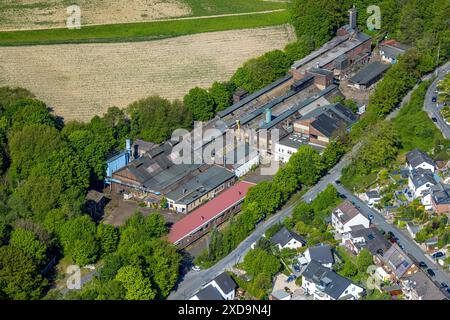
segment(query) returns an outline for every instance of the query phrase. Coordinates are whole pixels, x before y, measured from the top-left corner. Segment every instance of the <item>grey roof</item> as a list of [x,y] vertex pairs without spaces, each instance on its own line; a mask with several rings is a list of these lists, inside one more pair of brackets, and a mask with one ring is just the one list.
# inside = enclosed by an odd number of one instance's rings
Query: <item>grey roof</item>
[[304,244],[306,243],[306,240],[302,237],[294,232],[290,231],[285,227],[282,227],[279,231],[270,238],[270,241],[274,244],[279,244],[282,246],[286,245],[290,240],[294,239]]
[[87,193],[86,198],[88,200],[94,201],[96,202],[100,202],[104,196],[104,194],[95,190],[91,190]]
[[279,115],[274,119],[272,121],[261,126],[261,129],[270,129],[293,115],[297,112],[306,107],[315,101],[324,96],[337,89],[337,86],[333,84],[327,87],[315,95],[301,102],[295,104],[290,108]]
[[270,294],[276,299],[281,300],[291,295],[289,294],[291,293],[289,293],[284,290],[281,289],[274,291]]
[[308,249],[311,260],[319,262],[322,264],[329,264],[329,263],[333,264],[334,262],[334,258],[331,247],[328,245],[322,245],[324,244],[312,247],[309,247]]
[[224,272],[223,272],[217,276],[214,280],[220,288],[225,294],[227,294],[235,290],[237,286],[235,282],[228,273]]
[[303,136],[300,134],[293,132],[282,138],[279,142],[280,145],[282,145],[297,149],[301,146],[304,145],[308,144],[308,138]]
[[405,49],[400,48],[389,45],[380,45],[380,53],[383,52],[382,54],[387,57],[396,59],[398,56],[404,53],[405,53]]
[[380,195],[378,191],[374,191],[374,190],[372,191],[367,191],[366,194],[368,198],[373,199],[380,198]]
[[313,260],[307,265],[307,266],[302,274],[307,280],[316,284],[316,288],[318,286],[324,290],[321,290],[334,299],[338,299],[352,283],[350,280],[321,265],[321,264]]
[[436,185],[436,180],[435,180],[433,172],[430,170],[424,170],[420,168],[417,170],[412,170],[410,174],[410,177],[412,182],[416,189],[424,185],[428,184],[432,185]]
[[217,112],[217,115],[222,118],[233,112],[237,110],[248,103],[256,99],[279,85],[288,81],[293,77],[290,73],[284,77],[276,81],[248,96],[224,110]]
[[370,251],[372,255],[378,254],[382,255],[389,249],[391,245],[376,227],[372,227],[368,228],[365,228],[349,232],[353,238],[364,237],[364,243],[360,247],[365,248]]
[[215,287],[210,284],[210,285],[207,286],[199,291],[196,295],[197,296],[199,300],[224,300],[224,299],[220,293]]
[[432,187],[431,188],[431,194],[434,202],[439,205],[442,204],[450,204],[450,185],[448,184],[439,183]]
[[202,196],[208,193],[227,181],[234,178],[234,173],[222,167],[216,166],[211,166],[196,176],[182,184],[180,184],[173,190],[167,193],[166,197],[174,201],[179,204],[189,204],[195,201]]
[[367,85],[373,82],[376,78],[387,70],[390,66],[389,64],[384,64],[377,61],[371,63],[367,66],[360,70],[359,72],[349,79],[349,82],[357,84],[366,85]]
[[326,76],[332,74],[333,74],[332,71],[326,69],[320,68],[312,68],[308,70],[308,72],[316,74],[324,75]]
[[410,276],[405,279],[409,281],[411,287],[417,294],[422,300],[443,300],[447,298],[441,291],[434,283],[433,281],[428,278],[428,277],[423,271],[419,270],[419,271]]
[[418,149],[414,149],[406,154],[406,159],[408,164],[415,168],[421,164],[423,163],[427,163],[434,166],[435,164],[433,160],[424,152]]
[[336,59],[357,47],[363,43],[371,39],[371,37],[361,32],[356,32],[351,35],[349,34],[342,36],[337,36],[325,44],[317,50],[308,55],[300,60],[294,62],[291,68],[294,69],[307,69],[318,66],[321,67],[325,66],[331,62]]
[[307,119],[313,117],[316,119],[310,123],[312,127],[313,127],[328,137],[331,138],[336,131],[341,128],[344,129],[348,128],[351,124],[355,122],[357,118],[351,111],[339,103],[335,103],[315,110],[300,119]]
[[382,258],[383,262],[389,267],[397,278],[398,279],[402,277],[410,267],[412,267],[414,263],[400,247],[395,243],[383,254]]

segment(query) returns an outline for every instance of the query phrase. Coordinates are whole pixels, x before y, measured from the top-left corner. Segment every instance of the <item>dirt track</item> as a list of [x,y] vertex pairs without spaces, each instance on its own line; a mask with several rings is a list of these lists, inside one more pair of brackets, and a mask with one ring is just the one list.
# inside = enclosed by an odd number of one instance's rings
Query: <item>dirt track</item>
[[172,99],[181,99],[190,88],[197,86],[206,87],[217,81],[227,80],[243,62],[271,50],[283,48],[291,39],[286,26],[207,33],[148,42],[104,44],[60,45],[21,47],[0,47],[0,86],[21,86],[30,90],[52,107],[57,115],[63,116],[67,120],[75,119],[88,121],[92,116],[104,113],[109,106],[125,107],[132,101],[153,94],[157,94]]

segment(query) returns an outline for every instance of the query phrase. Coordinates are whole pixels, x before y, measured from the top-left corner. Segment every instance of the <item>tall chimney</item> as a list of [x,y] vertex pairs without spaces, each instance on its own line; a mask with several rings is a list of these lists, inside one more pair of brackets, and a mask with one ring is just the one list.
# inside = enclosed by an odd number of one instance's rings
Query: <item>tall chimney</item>
[[352,29],[356,30],[357,26],[357,9],[354,7],[349,10],[349,24]]

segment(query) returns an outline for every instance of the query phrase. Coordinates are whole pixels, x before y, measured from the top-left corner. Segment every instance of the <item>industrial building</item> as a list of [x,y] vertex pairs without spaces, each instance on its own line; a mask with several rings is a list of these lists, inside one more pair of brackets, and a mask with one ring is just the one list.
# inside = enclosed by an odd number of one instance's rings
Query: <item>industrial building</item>
[[342,27],[337,31],[337,36],[325,44],[320,48],[302,59],[295,62],[291,68],[291,72],[295,79],[301,79],[311,74],[320,76],[315,78],[315,82],[323,86],[323,81],[330,81],[331,75],[339,79],[344,79],[355,65],[362,64],[367,62],[371,53],[371,37],[359,31],[356,24],[357,18],[357,10],[353,8],[349,10],[349,24]]
[[385,72],[389,69],[390,65],[382,63],[375,61],[363,68],[359,71],[352,77],[349,80],[348,86],[358,89],[364,90],[370,87],[379,80],[381,79]]
[[231,215],[239,211],[241,204],[249,190],[254,184],[246,181],[240,181],[234,185],[188,215],[173,225],[168,236],[168,240],[181,248],[185,247],[201,237],[205,234],[212,228],[222,223]]

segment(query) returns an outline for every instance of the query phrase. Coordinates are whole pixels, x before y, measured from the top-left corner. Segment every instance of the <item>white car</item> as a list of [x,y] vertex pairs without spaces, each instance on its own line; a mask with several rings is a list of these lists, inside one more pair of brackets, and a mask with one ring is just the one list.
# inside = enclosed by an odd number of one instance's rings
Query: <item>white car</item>
[[202,269],[198,266],[193,266],[191,269],[194,271],[198,272]]

